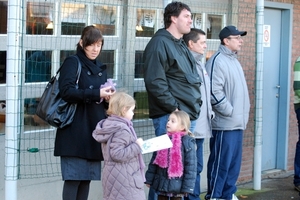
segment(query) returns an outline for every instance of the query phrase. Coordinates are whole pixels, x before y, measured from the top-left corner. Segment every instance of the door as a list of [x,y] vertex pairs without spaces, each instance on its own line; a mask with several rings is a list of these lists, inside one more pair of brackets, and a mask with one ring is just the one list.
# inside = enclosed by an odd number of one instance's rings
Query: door
[[270,47],[264,47],[264,54],[263,77],[263,132],[262,143],[263,141],[262,150],[262,170],[276,169],[276,149],[278,129],[278,120],[279,92],[280,88],[279,79],[280,49],[281,27],[281,11],[274,9],[266,9],[264,14],[265,18],[264,25],[270,25]]
[[[263,88],[262,111],[262,171],[274,169],[285,169],[287,164],[287,150],[289,115],[290,89],[290,77],[291,63],[290,59],[291,55],[291,33],[292,19],[291,4],[280,4],[277,8],[275,3],[271,2],[267,4],[275,7],[267,7],[265,3],[264,20],[264,24],[269,26],[269,45],[263,48]],[[279,6],[285,6],[285,8],[281,7]]]

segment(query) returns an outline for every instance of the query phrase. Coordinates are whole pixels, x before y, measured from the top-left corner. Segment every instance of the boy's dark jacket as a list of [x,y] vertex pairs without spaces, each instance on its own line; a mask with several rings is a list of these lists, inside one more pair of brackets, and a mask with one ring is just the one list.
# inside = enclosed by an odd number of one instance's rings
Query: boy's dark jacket
[[155,164],[152,163],[156,157],[156,152],[154,152],[148,167],[146,174],[146,181],[145,183],[150,185],[150,187],[156,191],[160,191],[160,192],[180,194],[187,193],[193,193],[196,177],[197,168],[196,147],[194,138],[186,135],[182,137],[181,153],[182,151],[183,176],[178,178],[173,178],[169,179],[168,176],[167,168],[162,168]]

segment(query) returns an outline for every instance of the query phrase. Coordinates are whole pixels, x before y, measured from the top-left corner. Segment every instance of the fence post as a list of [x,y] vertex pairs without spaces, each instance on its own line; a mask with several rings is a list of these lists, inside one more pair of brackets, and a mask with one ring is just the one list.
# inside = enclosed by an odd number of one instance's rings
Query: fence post
[[7,33],[7,58],[6,87],[6,115],[5,138],[5,200],[17,200],[17,193],[18,165],[18,157],[19,153],[18,148],[18,128],[18,124],[20,124],[20,115],[19,92],[19,88],[21,81],[21,67],[20,63],[21,59],[21,53],[22,19],[22,1],[16,0],[8,0]]

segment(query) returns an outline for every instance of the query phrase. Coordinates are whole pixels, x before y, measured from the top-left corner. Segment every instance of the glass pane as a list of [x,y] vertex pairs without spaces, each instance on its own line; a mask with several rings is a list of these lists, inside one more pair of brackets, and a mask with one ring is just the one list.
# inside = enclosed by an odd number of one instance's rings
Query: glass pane
[[39,102],[40,98],[26,98],[24,101],[24,119],[25,131],[29,131],[39,129],[49,128],[50,126],[45,122],[41,119],[35,114],[37,106]]
[[192,15],[192,19],[193,21],[192,28],[202,29],[202,14],[195,13],[193,14]]
[[0,51],[0,84],[2,83],[6,83],[6,51]]
[[221,31],[222,27],[222,15],[214,15],[208,14],[207,17],[208,18],[207,21],[207,39],[219,39],[219,32]]
[[83,29],[86,25],[86,9],[84,4],[62,3],[62,11],[61,16],[62,14],[61,31],[62,31],[61,34],[64,35],[81,35],[81,33]]
[[7,32],[7,9],[8,9],[7,7],[8,1],[0,1],[0,34],[6,34]]
[[114,56],[115,58],[114,52],[115,54],[114,50],[103,50],[100,55],[97,59],[103,63],[107,65],[107,70],[108,78],[114,78],[114,70],[115,72],[114,67],[115,66],[114,59],[115,61]]
[[149,117],[149,113],[148,100],[147,92],[135,92],[134,94],[134,98],[136,101],[136,107],[134,111],[134,119],[144,119]]
[[136,33],[136,37],[152,37],[154,34],[154,30],[156,18],[155,14],[156,14],[155,10],[137,9],[137,14]]
[[[98,60],[104,64],[108,65],[107,66],[107,70],[108,78],[113,78],[114,76],[114,65],[115,67],[114,60],[114,50],[103,50],[100,55],[100,56],[97,57],[97,61]],[[66,57],[76,54],[76,51],[61,51],[60,56],[60,64],[62,64]]]
[[96,27],[100,29],[103,35],[115,35],[115,31],[116,15],[116,8],[114,5],[113,7],[107,6],[95,6],[94,9],[94,14],[92,18],[92,23],[96,25]]
[[[28,2],[27,5],[26,26],[26,34],[38,35],[42,34],[43,35],[52,35],[53,33],[53,22],[52,20],[53,4],[44,2],[38,2],[32,3],[34,2]],[[47,25],[51,24],[50,25],[52,24],[52,28]]]
[[75,55],[76,53],[76,51],[74,50],[72,51],[61,51],[60,54],[60,65],[62,65],[64,61],[68,56]]
[[25,73],[25,82],[42,82],[49,81],[51,77],[51,59],[52,51],[26,51]]
[[136,51],[135,54],[135,78],[143,78],[143,64],[144,66],[143,59],[143,51]]

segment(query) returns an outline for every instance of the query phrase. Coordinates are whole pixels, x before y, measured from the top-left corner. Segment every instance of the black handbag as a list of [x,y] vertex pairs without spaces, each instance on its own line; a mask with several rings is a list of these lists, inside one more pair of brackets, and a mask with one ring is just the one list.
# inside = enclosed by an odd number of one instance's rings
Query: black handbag
[[[62,128],[72,123],[75,112],[76,112],[77,105],[78,104],[65,102],[61,97],[59,93],[59,82],[57,78],[58,73],[59,73],[62,66],[61,66],[56,73],[56,75],[52,77],[50,81],[48,83],[41,97],[36,110],[36,115],[46,122],[50,125],[55,127],[58,128]],[[77,76],[76,85],[77,90],[78,88],[78,83],[80,76],[82,67],[79,58],[75,55],[73,56],[77,58],[78,64]]]

